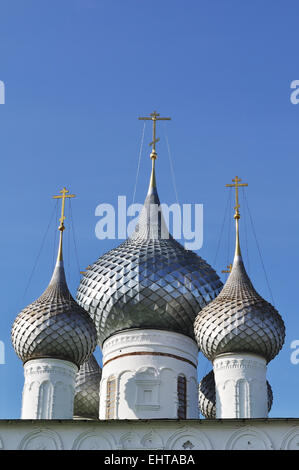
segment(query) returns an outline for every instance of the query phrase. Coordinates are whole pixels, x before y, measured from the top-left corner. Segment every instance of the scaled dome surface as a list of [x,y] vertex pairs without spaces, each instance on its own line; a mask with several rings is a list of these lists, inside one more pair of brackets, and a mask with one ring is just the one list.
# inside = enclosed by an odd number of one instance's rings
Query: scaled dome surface
[[283,320],[277,310],[257,293],[252,284],[245,269],[241,254],[239,242],[238,220],[237,219],[236,250],[232,270],[220,294],[212,302],[199,312],[194,324],[195,335],[199,348],[207,358],[213,361],[216,356],[225,353],[254,353],[264,358],[269,363],[279,352],[283,345],[285,337],[285,328]]
[[193,324],[198,311],[214,299],[221,290],[222,284],[214,269],[205,261],[192,251],[188,251],[169,234],[161,211],[156,217],[153,211],[160,206],[155,179],[154,159],[152,159],[153,166],[148,193],[135,230],[131,236],[119,246],[105,254],[89,267],[80,283],[77,294],[77,301],[89,314],[96,326],[100,347],[106,339],[115,333],[126,329],[137,328],[153,328],[181,333],[194,338]]
[[78,417],[97,419],[99,418],[99,393],[102,371],[94,355],[91,355],[88,360],[83,363],[76,375],[74,405],[74,415]]
[[31,359],[44,358],[54,358],[68,361],[80,366],[89,357],[96,347],[96,332],[94,324],[83,308],[78,305],[71,295],[66,282],[62,256],[62,235],[61,235],[59,251],[55,268],[50,282],[44,293],[36,300],[21,311],[16,318],[13,324],[11,335],[13,346],[18,356],[24,363]]

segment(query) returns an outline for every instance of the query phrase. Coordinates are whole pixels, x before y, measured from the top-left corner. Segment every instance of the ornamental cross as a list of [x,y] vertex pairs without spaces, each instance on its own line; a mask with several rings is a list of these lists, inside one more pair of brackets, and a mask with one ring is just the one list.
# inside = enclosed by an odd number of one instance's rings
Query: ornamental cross
[[235,218],[240,218],[239,209],[240,208],[239,201],[239,196],[238,191],[239,187],[244,187],[249,185],[246,183],[240,183],[242,180],[236,176],[233,180],[232,180],[234,184],[226,184],[226,187],[235,187],[236,193],[236,203],[235,210],[236,210],[235,214]]
[[227,270],[223,270],[220,272],[225,273],[231,273],[232,269],[232,264],[228,264],[230,265],[227,265]]
[[171,118],[167,117],[168,118],[158,117],[161,115],[155,111],[149,115],[151,116],[149,117],[140,117],[137,119],[142,120],[152,120],[153,122],[153,139],[149,146],[152,146],[151,158],[152,158],[156,159],[157,157],[155,146],[155,144],[161,139],[157,138],[156,137],[156,121],[163,120],[171,120]]
[[66,194],[70,192],[64,187],[60,192],[63,195],[57,195],[52,197],[58,199],[62,199],[61,216],[60,220],[59,218],[60,224],[60,225],[58,229],[61,231],[63,231],[65,227],[64,226],[64,222],[65,218],[64,214],[65,206],[65,199],[68,198],[72,198],[76,196],[72,194]]
[[89,265],[85,268],[86,270],[84,271],[80,271],[80,275],[81,273],[82,275],[86,273],[87,268],[88,270],[90,267],[90,265]]

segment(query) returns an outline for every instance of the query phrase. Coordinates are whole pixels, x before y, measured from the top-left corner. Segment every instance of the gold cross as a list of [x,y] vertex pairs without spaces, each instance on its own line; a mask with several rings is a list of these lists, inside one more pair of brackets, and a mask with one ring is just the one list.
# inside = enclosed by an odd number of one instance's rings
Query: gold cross
[[149,115],[151,116],[149,117],[140,117],[137,119],[142,120],[152,120],[153,122],[153,139],[151,143],[148,145],[152,146],[151,158],[156,159],[157,157],[156,149],[155,148],[155,144],[161,139],[157,138],[156,137],[156,121],[163,120],[171,120],[171,118],[166,118],[158,117],[161,115],[155,111]]
[[[86,271],[80,271],[80,275],[81,273],[82,275],[86,273]],[[90,265],[89,265],[85,268],[86,270],[90,268]]]
[[220,272],[225,273],[231,273],[232,268],[232,264],[228,264],[230,265],[227,265],[227,270],[223,270]]
[[249,185],[246,183],[240,183],[242,180],[236,176],[233,180],[232,180],[234,184],[226,184],[226,187],[235,187],[236,193],[236,201],[235,212],[236,210],[234,217],[235,219],[239,219],[240,218],[239,207],[240,209],[239,200],[239,196],[238,191],[239,187],[244,187]]
[[61,218],[59,219],[60,223],[60,225],[58,229],[62,232],[65,228],[64,225],[65,215],[64,217],[65,203],[65,199],[68,198],[72,198],[76,196],[72,194],[66,194],[70,192],[64,187],[60,192],[63,195],[57,195],[52,197],[57,199],[61,198],[62,200],[61,214]]

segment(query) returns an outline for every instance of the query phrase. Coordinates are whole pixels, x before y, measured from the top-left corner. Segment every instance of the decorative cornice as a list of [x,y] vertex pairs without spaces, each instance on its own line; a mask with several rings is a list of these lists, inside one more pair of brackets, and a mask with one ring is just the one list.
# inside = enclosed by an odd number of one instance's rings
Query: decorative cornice
[[108,360],[103,364],[103,368],[109,363],[117,359],[130,356],[140,356],[144,355],[157,356],[161,356],[168,357],[188,363],[194,367],[195,369],[198,366],[188,359],[172,354],[167,353],[157,352],[139,351],[141,352],[135,352],[122,354],[114,357]]
[[218,370],[237,369],[255,369],[259,368],[262,369],[266,369],[266,361],[261,358],[261,360],[253,359],[248,359],[224,358],[221,360],[220,358],[216,358],[213,363],[213,366],[214,370]]
[[192,363],[197,363],[198,347],[193,339],[177,333],[153,330],[153,331],[136,330],[134,331],[120,332],[109,339],[105,341],[103,348],[103,357],[104,363],[106,358],[110,358],[110,356],[120,352],[120,349],[125,349],[133,348],[134,352],[138,348],[144,348],[148,347],[152,349],[154,347],[159,350],[164,349],[165,354],[169,348],[171,350],[170,355],[175,348],[178,356],[182,356],[186,354],[188,356]]
[[26,379],[33,376],[40,376],[46,374],[57,375],[61,375],[68,376],[72,378],[75,378],[78,369],[75,365],[70,363],[64,367],[59,365],[51,364],[43,364],[39,363],[33,365],[28,362],[26,367],[25,364],[24,371],[24,375]]
[[185,335],[178,333],[169,331],[155,330],[141,330],[136,329],[134,330],[130,330],[124,331],[117,333],[105,341],[103,347],[103,352],[107,348],[119,343],[119,342],[136,341],[147,341],[155,339],[161,341],[165,341],[165,337],[171,337],[171,341],[175,336],[177,341],[183,344],[192,342],[197,349],[195,340]]

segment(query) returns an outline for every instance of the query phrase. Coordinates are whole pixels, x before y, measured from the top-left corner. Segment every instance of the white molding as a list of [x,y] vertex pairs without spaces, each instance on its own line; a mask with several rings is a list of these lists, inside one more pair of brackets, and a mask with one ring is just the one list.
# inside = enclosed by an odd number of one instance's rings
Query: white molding
[[231,434],[225,445],[225,450],[249,450],[253,449],[268,450],[273,450],[273,445],[271,440],[267,433],[256,428],[252,426],[245,426]]
[[51,420],[47,421],[33,420],[0,420],[0,433],[3,449],[12,450],[28,448],[33,449],[66,449],[91,449],[102,448],[114,450],[121,449],[145,449],[185,450],[184,444],[192,450],[219,450],[230,449],[235,450],[247,448],[254,449],[286,449],[291,450],[299,448],[299,419],[285,418],[273,419],[199,420],[157,420],[145,421],[139,420],[129,421],[121,420],[104,421],[98,420]]
[[153,350],[163,353],[168,353],[170,350],[172,354],[181,356],[197,365],[198,357],[198,346],[194,340],[182,334],[178,333],[156,330],[128,330],[115,334],[104,342],[102,350],[105,359],[104,363],[116,356],[130,352],[131,347],[133,352],[141,350],[149,352]]
[[25,435],[21,441],[18,446],[18,450],[25,450],[29,449],[36,450],[63,450],[63,443],[60,435],[55,431],[51,429],[40,427],[42,428],[35,429],[25,434]]
[[299,426],[295,426],[290,429],[284,436],[281,445],[280,449],[283,450],[299,450]]

